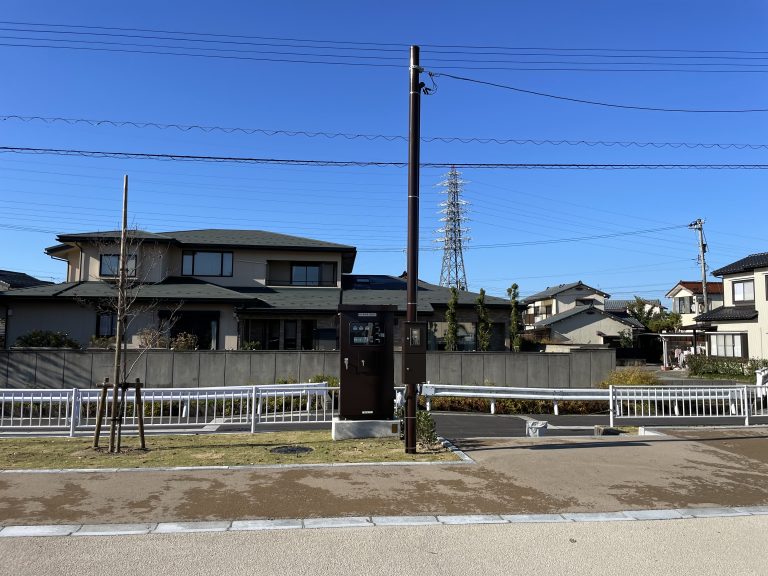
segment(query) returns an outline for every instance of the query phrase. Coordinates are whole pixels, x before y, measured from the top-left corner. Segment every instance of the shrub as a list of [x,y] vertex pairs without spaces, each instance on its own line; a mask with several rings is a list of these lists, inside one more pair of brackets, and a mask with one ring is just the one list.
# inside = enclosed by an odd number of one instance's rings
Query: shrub
[[753,358],[748,360],[735,358],[724,358],[699,355],[694,355],[687,358],[688,369],[691,376],[717,377],[729,377],[750,380],[754,377],[755,371],[761,368],[768,367],[768,360]]
[[140,348],[167,348],[169,344],[168,338],[158,329],[146,327],[140,330],[137,333]]
[[275,383],[278,384],[293,384],[297,383],[297,381],[295,377],[291,376],[282,376],[284,377],[277,378],[277,379]]
[[16,339],[16,346],[23,347],[37,347],[60,348],[80,349],[80,344],[76,341],[70,338],[66,333],[43,330],[35,330]]
[[660,384],[660,380],[654,373],[638,368],[632,368],[617,370],[613,370],[604,381],[599,384],[599,388],[607,388],[612,385],[615,386],[651,386]]
[[171,340],[170,344],[172,349],[179,351],[195,350],[197,349],[198,339],[196,335],[185,332],[181,332]]
[[416,426],[416,436],[417,442],[429,448],[437,443],[436,425],[432,416],[429,412],[419,410],[417,411]]
[[339,385],[339,378],[335,376],[328,374],[317,374],[312,376],[308,381],[317,383],[322,382],[327,382],[329,387],[335,387]]
[[115,336],[101,336],[91,335],[89,342],[89,346],[95,348],[104,348],[102,349],[114,348],[115,342]]
[[241,344],[241,350],[253,351],[262,349],[261,343],[258,339],[254,341],[246,341]]

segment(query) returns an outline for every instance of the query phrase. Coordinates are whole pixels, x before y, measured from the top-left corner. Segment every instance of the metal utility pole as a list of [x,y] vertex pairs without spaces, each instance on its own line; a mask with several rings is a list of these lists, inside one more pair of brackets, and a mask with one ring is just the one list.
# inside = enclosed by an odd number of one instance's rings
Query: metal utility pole
[[[410,50],[409,148],[408,165],[408,224],[407,247],[407,291],[406,322],[413,322],[417,321],[417,299],[419,227],[419,188],[420,166],[420,98],[422,86],[420,82],[419,47],[414,45]],[[416,421],[417,383],[409,379],[406,383],[405,432],[405,453],[416,454]]]
[[467,234],[468,228],[462,227],[462,223],[466,221],[464,213],[467,202],[461,199],[462,186],[465,182],[460,179],[460,174],[453,166],[444,180],[440,185],[444,187],[448,198],[440,204],[442,216],[441,221],[445,225],[436,231],[444,236],[435,241],[444,243],[442,265],[439,286],[454,287],[459,290],[467,290],[468,286],[464,264],[463,251],[464,244],[469,238]]
[[701,267],[703,304],[704,308],[703,312],[706,313],[708,310],[707,280],[706,278],[707,270],[705,258],[705,254],[707,251],[707,245],[705,241],[703,229],[704,220],[698,219],[687,226],[690,228],[698,231],[699,248],[699,260]]
[[128,176],[124,175],[124,181],[121,234],[118,282],[117,287],[118,297],[115,342],[115,352],[113,370],[113,392],[111,410],[109,446],[109,452],[119,452],[119,444],[116,440],[117,425],[122,415],[119,412],[118,394],[121,388],[121,363],[122,343],[125,327],[126,287],[127,265],[127,209],[128,187]]

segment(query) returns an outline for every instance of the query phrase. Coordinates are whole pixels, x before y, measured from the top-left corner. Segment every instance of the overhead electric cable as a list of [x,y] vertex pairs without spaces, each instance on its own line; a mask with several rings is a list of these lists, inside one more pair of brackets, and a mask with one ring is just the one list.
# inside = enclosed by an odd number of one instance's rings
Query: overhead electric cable
[[673,108],[664,108],[619,104],[581,99],[570,97],[529,90],[507,85],[486,81],[437,72],[430,72],[430,76],[451,78],[457,80],[509,90],[521,93],[577,103],[621,109],[627,109],[644,111],[667,112],[694,113],[737,113],[760,112],[768,112],[768,108],[744,109],[695,109]]
[[[289,159],[267,158],[156,153],[101,151],[66,149],[19,147],[1,146],[0,153],[10,153],[111,158],[204,162],[264,164],[287,165],[291,166],[358,167],[407,167],[407,162],[377,161],[349,161],[306,159]],[[497,169],[606,170],[639,169],[716,169],[721,170],[744,169],[761,170],[768,169],[768,164],[601,164],[561,163],[498,163],[424,162],[419,165],[424,168],[449,168],[453,166],[458,168]]]
[[[282,136],[293,137],[300,136],[310,138],[322,137],[330,139],[341,138],[349,140],[362,139],[372,141],[378,140],[391,141],[407,141],[408,137],[404,135],[396,135],[315,131],[240,127],[225,127],[213,125],[162,123],[148,121],[95,119],[13,115],[0,115],[0,121],[40,122],[50,124],[61,123],[71,125],[83,124],[95,127],[107,126],[120,128],[127,127],[140,129],[149,128],[164,130],[174,129],[184,132],[193,131],[231,133],[239,133],[249,135],[258,134],[268,136]],[[424,136],[420,139],[425,142],[494,144],[503,145],[511,144],[516,145],[588,146],[625,147],[679,148],[694,149],[698,148],[711,149],[768,149],[768,144],[722,143],[668,142],[550,139],[532,139],[485,137],[437,136]]]

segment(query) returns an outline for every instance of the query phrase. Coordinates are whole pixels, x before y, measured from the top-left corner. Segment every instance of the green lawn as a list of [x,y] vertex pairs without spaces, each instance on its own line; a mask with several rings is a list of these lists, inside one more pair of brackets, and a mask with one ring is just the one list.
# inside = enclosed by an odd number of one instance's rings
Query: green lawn
[[[109,454],[103,447],[108,445],[108,439],[102,436],[101,449],[91,449],[92,438],[0,438],[0,469],[122,468],[227,465],[231,466],[265,464],[393,462],[454,461],[458,458],[444,449],[429,451],[421,447],[416,455],[405,454],[402,440],[372,439],[333,441],[329,431],[310,431],[249,434],[216,434],[147,436],[147,451],[137,450],[138,440],[134,437],[123,437],[122,454]],[[277,446],[306,446],[313,450],[304,454],[274,454],[269,451]]]

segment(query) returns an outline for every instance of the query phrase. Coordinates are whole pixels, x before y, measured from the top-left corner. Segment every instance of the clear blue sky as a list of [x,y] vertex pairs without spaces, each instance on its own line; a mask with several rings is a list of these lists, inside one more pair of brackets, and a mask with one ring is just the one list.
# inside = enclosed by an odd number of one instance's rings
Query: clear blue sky
[[[730,109],[768,108],[765,96],[768,85],[768,5],[758,0],[727,4],[711,1],[645,2],[315,2],[112,2],[5,0],[1,21],[38,24],[0,24],[0,116],[10,115],[142,121],[267,129],[397,135],[408,134],[408,44],[420,44],[425,69],[574,98],[661,108]],[[768,250],[765,221],[767,172],[755,170],[667,170],[569,171],[463,169],[471,239],[464,257],[470,288],[500,295],[515,281],[526,295],[558,283],[581,280],[618,298],[660,297],[680,279],[698,279],[696,234],[684,227],[651,234],[503,248],[482,248],[486,245],[584,237],[686,224],[704,217],[712,270],[751,253]],[[358,246],[356,273],[400,274],[405,268],[406,169],[389,167],[342,168],[215,164],[0,154],[0,267],[61,281],[65,265],[43,255],[58,234],[117,228],[123,173],[130,174],[130,223],[151,231],[218,227],[264,229]],[[422,135],[514,139],[767,144],[768,113],[708,114],[668,113],[606,108],[533,96],[442,77],[436,94],[423,98]],[[0,123],[0,146],[305,159],[406,161],[407,143],[398,141],[127,128],[7,120]],[[765,163],[766,149],[537,145],[424,142],[423,162],[589,163]],[[442,169],[421,170],[421,278],[437,283],[442,255],[436,248]],[[178,35],[49,26],[53,24],[207,33],[283,39],[232,39]],[[192,53],[229,56],[216,58],[72,49],[12,47],[2,43]],[[395,66],[348,66],[273,62],[246,58],[330,60]],[[572,68],[664,69],[674,72],[577,71]],[[571,68],[567,70],[487,70],[491,68]],[[263,52],[297,52],[308,56],[288,56]],[[688,70],[728,70],[723,73],[701,73]]]

